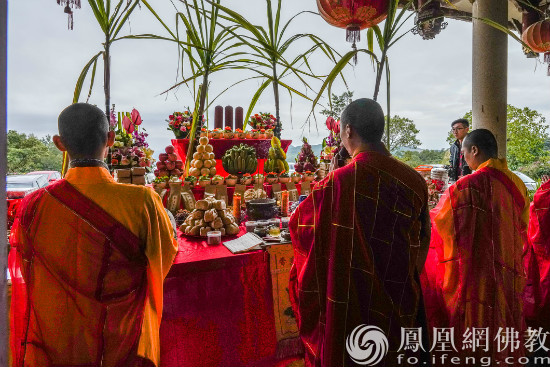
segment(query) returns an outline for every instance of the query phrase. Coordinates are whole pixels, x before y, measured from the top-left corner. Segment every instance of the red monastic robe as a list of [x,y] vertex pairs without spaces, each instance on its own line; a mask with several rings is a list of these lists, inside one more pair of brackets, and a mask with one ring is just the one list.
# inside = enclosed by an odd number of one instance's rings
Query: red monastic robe
[[395,366],[394,354],[400,347],[401,327],[422,327],[426,330],[420,285],[416,268],[417,262],[423,263],[429,240],[429,227],[426,183],[418,173],[391,157],[372,152],[364,152],[355,156],[350,164],[331,173],[317,185],[292,215],[289,225],[295,256],[291,273],[290,294],[306,353],[306,366],[340,367],[354,365],[346,350],[346,339],[357,326],[364,324],[379,327],[389,340],[389,354],[378,366]]
[[[120,198],[128,195],[145,201],[127,204],[141,213],[158,206],[158,217],[134,218],[137,224],[146,219],[150,227],[157,226],[158,233],[141,237],[131,231],[89,198],[85,196],[66,180],[61,180],[26,197],[21,205],[11,236],[10,270],[12,278],[11,339],[14,366],[155,366],[158,362],[158,328],[154,332],[149,325],[161,320],[156,310],[149,311],[149,304],[156,301],[159,291],[162,298],[162,284],[151,277],[151,266],[157,256],[149,257],[150,247],[164,241],[164,255],[157,260],[170,263],[175,253],[175,241],[170,237],[171,227],[157,196],[155,201],[149,189],[116,184],[109,175],[98,168],[81,168],[81,176],[75,176],[76,171],[70,170],[72,179],[79,185],[79,180],[102,191],[106,196],[117,193],[122,195],[109,200],[120,212],[125,210]],[[150,237],[159,238],[151,243]]]
[[527,270],[528,279],[524,295],[524,302],[525,314],[528,324],[534,328],[543,327],[546,331],[550,331],[550,180],[539,188],[534,197],[530,210],[530,215],[528,235],[529,239],[529,246],[527,250],[524,264]]
[[494,340],[500,328],[513,328],[521,336],[525,329],[522,309],[521,295],[526,281],[522,261],[522,257],[526,240],[528,199],[525,186],[518,177],[508,170],[505,160],[490,159],[479,167],[476,172],[461,179],[447,190],[437,207],[432,211],[433,229],[430,250],[422,278],[423,290],[430,327],[454,328],[457,349],[462,347],[465,332],[470,328],[489,328],[489,353],[478,348],[475,352],[470,349],[458,350],[461,355],[490,356],[504,364],[504,358],[521,356],[523,352],[522,346],[513,352],[511,347],[499,352]]

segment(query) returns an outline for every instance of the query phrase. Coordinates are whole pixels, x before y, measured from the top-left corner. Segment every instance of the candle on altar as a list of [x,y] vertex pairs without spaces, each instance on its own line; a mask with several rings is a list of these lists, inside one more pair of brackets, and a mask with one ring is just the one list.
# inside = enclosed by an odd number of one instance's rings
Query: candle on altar
[[242,199],[240,194],[234,194],[233,197],[233,215],[237,221],[238,222],[240,222],[241,218],[241,207]]
[[282,217],[288,217],[289,211],[289,192],[287,191],[282,191],[281,194],[281,207]]
[[225,109],[225,124],[226,128],[228,125],[233,131],[233,107],[231,106],[226,106]]
[[214,128],[215,129],[222,129],[223,127],[223,120],[224,110],[223,106],[216,106],[215,109]]
[[234,122],[235,126],[235,130],[238,129],[243,129],[244,121],[244,112],[243,107],[240,107],[240,106],[235,109],[235,120]]

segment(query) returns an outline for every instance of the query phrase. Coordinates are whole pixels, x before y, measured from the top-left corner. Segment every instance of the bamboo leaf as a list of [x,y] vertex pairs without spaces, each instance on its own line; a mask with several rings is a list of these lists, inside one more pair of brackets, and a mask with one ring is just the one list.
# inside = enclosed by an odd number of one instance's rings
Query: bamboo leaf
[[88,72],[90,68],[104,52],[100,51],[90,59],[88,63],[86,64],[82,70],[76,83],[75,88],[73,95],[73,103],[78,103],[84,82]]
[[243,131],[245,130],[249,119],[252,112],[258,100],[267,87],[272,83],[272,80],[266,80],[257,90],[252,98],[246,114],[244,118]]
[[92,91],[94,84],[96,72],[97,60],[98,60],[97,57],[94,61],[93,66],[91,80],[88,95],[86,101],[86,103],[88,103],[92,93]]

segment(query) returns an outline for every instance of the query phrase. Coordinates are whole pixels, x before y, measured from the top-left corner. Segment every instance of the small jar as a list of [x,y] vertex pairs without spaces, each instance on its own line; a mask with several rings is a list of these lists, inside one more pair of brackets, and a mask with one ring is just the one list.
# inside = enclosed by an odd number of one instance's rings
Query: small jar
[[253,232],[257,225],[257,222],[255,221],[247,221],[245,225],[246,227],[246,231],[249,232]]
[[271,226],[269,229],[269,235],[273,237],[276,237],[280,235],[280,227],[278,226]]
[[289,224],[290,217],[282,217],[281,220],[282,228],[285,229],[283,228],[288,228]]
[[207,244],[210,245],[217,245],[221,243],[221,232],[219,231],[211,231],[207,233]]
[[265,237],[267,235],[267,231],[266,227],[260,226],[259,226],[254,229],[254,233],[260,237]]

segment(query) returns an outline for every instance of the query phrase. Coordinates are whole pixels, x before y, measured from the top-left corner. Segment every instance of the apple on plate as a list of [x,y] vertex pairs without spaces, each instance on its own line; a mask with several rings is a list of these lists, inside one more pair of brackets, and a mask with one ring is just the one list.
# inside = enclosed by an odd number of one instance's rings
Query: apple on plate
[[170,170],[174,170],[176,167],[176,162],[171,161],[167,161],[169,162],[166,162],[166,169],[172,171]]
[[183,166],[183,162],[180,160],[176,160],[175,165],[176,163],[176,169],[180,169],[181,170]]
[[159,161],[157,163],[156,161],[156,166],[158,170],[166,169],[166,166],[165,162]]
[[168,154],[172,154],[176,151],[175,150],[174,146],[170,145],[165,147],[165,152]]
[[176,154],[172,153],[170,154],[168,154],[168,160],[174,162],[178,160],[176,159],[178,159]]
[[170,156],[166,153],[160,153],[159,156],[159,160],[162,162],[167,161],[169,157]]

